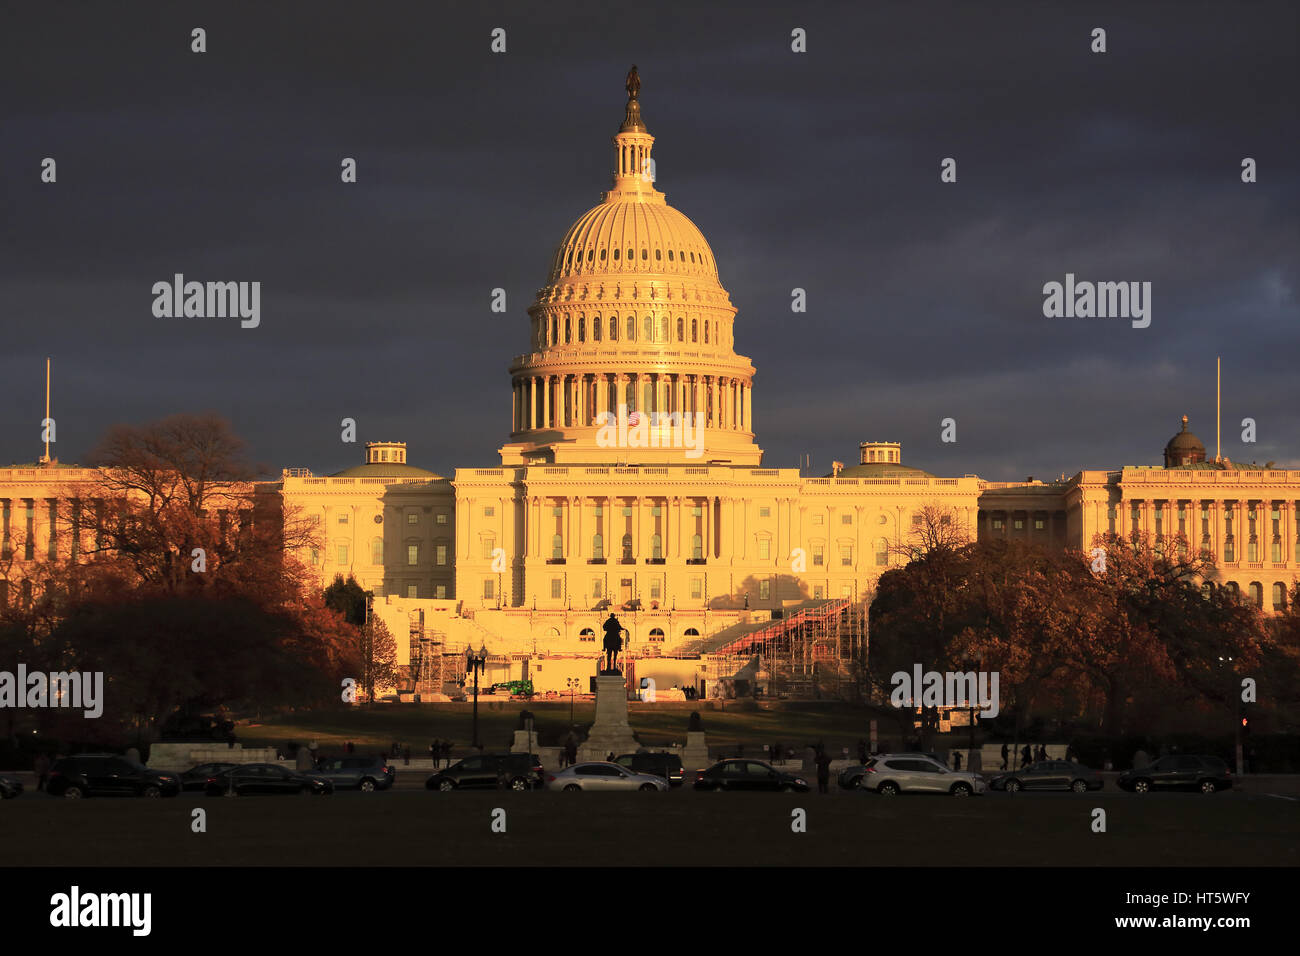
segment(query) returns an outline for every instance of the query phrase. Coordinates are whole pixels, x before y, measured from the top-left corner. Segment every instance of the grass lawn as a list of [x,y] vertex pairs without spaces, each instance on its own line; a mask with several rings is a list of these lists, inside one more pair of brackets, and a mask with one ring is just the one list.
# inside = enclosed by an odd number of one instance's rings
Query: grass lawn
[[[787,747],[799,747],[822,740],[833,752],[845,747],[855,754],[858,740],[869,737],[869,720],[877,718],[881,744],[896,742],[898,726],[893,712],[836,702],[777,702],[763,708],[743,707],[740,701],[685,703],[629,704],[629,721],[640,742],[650,746],[684,743],[690,712],[699,710],[712,747],[728,747],[740,744],[752,755],[761,755],[763,744],[780,743]],[[394,740],[410,746],[413,756],[424,756],[432,739],[450,739],[458,749],[468,748],[472,737],[470,703],[442,703],[434,704],[386,704],[286,714],[239,722],[236,732],[244,746],[282,746],[291,741],[305,744],[314,739],[328,753],[350,740],[361,750],[389,751]],[[533,714],[541,746],[558,746],[570,724],[569,702],[479,701],[479,737],[487,748],[507,748],[521,711],[528,708]],[[574,705],[574,722],[586,728],[594,719],[594,702],[578,700]]]

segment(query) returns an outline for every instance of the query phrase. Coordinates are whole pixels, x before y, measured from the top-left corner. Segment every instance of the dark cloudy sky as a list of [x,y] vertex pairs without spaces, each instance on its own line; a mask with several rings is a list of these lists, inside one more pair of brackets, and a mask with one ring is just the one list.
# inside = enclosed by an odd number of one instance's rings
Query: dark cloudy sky
[[[230,417],[260,463],[333,471],[361,460],[359,447],[340,443],[340,419],[355,417],[361,439],[407,440],[412,461],[440,471],[495,464],[509,427],[509,358],[528,349],[527,308],[564,230],[607,189],[628,64],[640,66],[644,117],[656,140],[658,187],[705,232],[738,312],[736,343],[757,365],[753,419],[769,466],[791,466],[806,452],[820,474],[866,439],[902,440],[905,461],[940,473],[1010,479],[1157,461],[1183,413],[1214,451],[1214,356],[1224,357],[1225,454],[1300,468],[1300,360],[1297,5],[1248,2],[707,4],[347,2],[11,3],[7,4],[0,13],[0,460],[30,461],[37,455],[44,356],[54,357],[58,457],[80,461],[108,424],[211,409]],[[236,319],[155,319],[150,286],[179,272],[192,279],[262,282],[262,326],[243,330]],[[1152,323],[1042,317],[1042,285],[1070,272],[1082,279],[1152,281]],[[360,182],[340,184],[339,161],[356,156]],[[1239,421],[1257,419],[1259,445],[1242,446]],[[809,313],[790,314],[791,288],[808,290]],[[957,158],[958,183],[939,183],[939,162]],[[207,28],[208,53],[189,52],[192,27]],[[489,311],[491,288],[508,290],[508,314]],[[1090,30],[1107,29],[1109,53],[1090,53]],[[40,161],[57,159],[58,184],[39,183]],[[1240,161],[1257,159],[1259,183],[1240,183]],[[508,53],[490,53],[490,30],[506,28]],[[957,443],[939,442],[942,418],[957,419]],[[792,28],[807,29],[808,53],[790,52]]]

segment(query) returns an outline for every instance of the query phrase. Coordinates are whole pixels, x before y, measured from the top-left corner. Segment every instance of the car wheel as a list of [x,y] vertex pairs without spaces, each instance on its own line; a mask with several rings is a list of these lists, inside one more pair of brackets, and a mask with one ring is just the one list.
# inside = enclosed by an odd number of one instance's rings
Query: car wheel
[[864,780],[862,776],[855,776],[850,782],[849,789],[856,790],[861,790],[864,786]]
[[74,785],[75,786],[70,786],[64,791],[63,796],[67,799],[81,799],[85,794],[82,788]]
[[1070,789],[1076,793],[1086,793],[1089,788],[1085,780],[1076,780],[1072,782]]
[[878,793],[885,796],[893,796],[899,794],[899,789],[896,783],[891,782],[887,782],[881,784],[877,789]]
[[1200,789],[1202,793],[1209,794],[1215,793],[1217,789],[1216,784],[1211,780],[1205,780],[1200,783]]
[[1021,783],[1017,780],[1012,779],[1005,782],[1004,787],[1005,791],[1009,793],[1014,793],[1020,791],[1022,787]]
[[372,792],[376,790],[376,785],[374,781],[368,778],[362,780],[359,786],[359,789],[364,792]]
[[151,785],[144,788],[141,795],[147,798],[157,798],[161,797],[161,791],[159,787]]
[[965,783],[957,783],[952,788],[950,792],[952,796],[958,796],[963,797],[971,795],[972,791],[971,787]]
[[566,792],[577,792],[581,790],[581,788],[578,784],[572,783],[564,786],[563,789]]
[[521,777],[516,777],[510,781],[510,789],[514,791],[524,791],[530,789],[527,780]]
[[450,779],[443,779],[438,782],[438,789],[443,792],[448,792],[455,789],[455,784]]
[[1144,794],[1149,792],[1151,788],[1151,782],[1142,778],[1134,782],[1133,787],[1133,792]]
[[659,789],[653,784],[647,783],[641,785],[638,789],[641,791],[656,791]]

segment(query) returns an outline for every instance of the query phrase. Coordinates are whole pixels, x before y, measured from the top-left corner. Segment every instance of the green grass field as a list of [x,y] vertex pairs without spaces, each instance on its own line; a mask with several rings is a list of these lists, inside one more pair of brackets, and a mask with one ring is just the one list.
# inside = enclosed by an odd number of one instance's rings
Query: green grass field
[[[837,702],[777,703],[764,708],[744,707],[737,701],[629,705],[629,722],[643,744],[653,746],[684,743],[691,710],[699,710],[712,747],[744,746],[748,752],[761,755],[763,744],[779,743],[786,747],[801,747],[821,740],[834,752],[846,746],[855,753],[858,740],[869,738],[869,721],[875,716],[882,745],[897,741],[898,725],[893,713]],[[424,756],[431,739],[450,740],[461,750],[471,744],[471,704],[441,704],[384,704],[336,710],[303,712],[240,722],[235,732],[244,746],[283,746],[289,742],[307,743],[313,739],[327,752],[351,740],[359,749],[389,751],[394,740],[410,746],[413,756]],[[541,746],[558,746],[570,727],[569,702],[479,701],[479,739],[489,748],[509,746],[522,709],[533,712]],[[594,702],[580,700],[574,704],[573,722],[585,727],[594,720]]]

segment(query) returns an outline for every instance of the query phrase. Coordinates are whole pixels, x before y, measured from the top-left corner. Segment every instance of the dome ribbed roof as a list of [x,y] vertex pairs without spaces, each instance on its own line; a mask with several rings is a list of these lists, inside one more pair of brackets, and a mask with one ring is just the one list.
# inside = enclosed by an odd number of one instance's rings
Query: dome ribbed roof
[[698,227],[684,214],[663,202],[618,200],[605,202],[585,212],[567,231],[557,247],[548,279],[551,283],[565,277],[628,276],[694,277],[718,282],[718,276],[711,249]]

